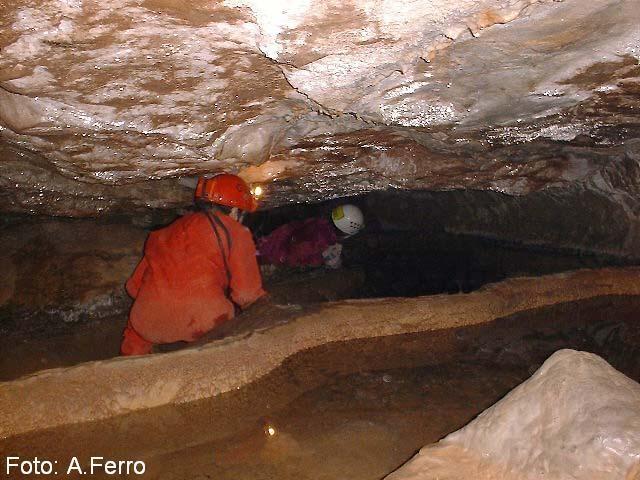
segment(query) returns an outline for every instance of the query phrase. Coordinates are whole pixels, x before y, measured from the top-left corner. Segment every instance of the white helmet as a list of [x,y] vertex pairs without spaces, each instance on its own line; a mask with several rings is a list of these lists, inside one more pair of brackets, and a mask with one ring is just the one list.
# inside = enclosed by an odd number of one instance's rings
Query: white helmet
[[333,209],[331,216],[334,224],[339,230],[348,235],[354,235],[365,227],[363,212],[356,206],[352,204],[344,204]]

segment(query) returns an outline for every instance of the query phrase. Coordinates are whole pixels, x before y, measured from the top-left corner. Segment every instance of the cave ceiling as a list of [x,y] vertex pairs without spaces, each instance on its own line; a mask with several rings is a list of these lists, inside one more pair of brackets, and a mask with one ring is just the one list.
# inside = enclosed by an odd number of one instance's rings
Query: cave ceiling
[[621,196],[638,195],[640,145],[640,1],[450,0],[287,0],[0,0],[0,212],[82,216],[182,207],[190,202],[194,177],[230,170],[266,187],[265,206],[312,201],[388,188],[447,190],[462,188],[499,191],[514,196],[577,183]]

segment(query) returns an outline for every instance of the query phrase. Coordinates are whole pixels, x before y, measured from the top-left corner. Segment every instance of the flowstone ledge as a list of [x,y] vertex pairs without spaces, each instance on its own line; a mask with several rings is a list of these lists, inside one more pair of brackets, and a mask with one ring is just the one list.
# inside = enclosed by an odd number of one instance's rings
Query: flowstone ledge
[[469,294],[370,300],[355,300],[330,303],[310,313],[305,313],[284,323],[214,342],[207,345],[166,354],[92,362],[73,367],[46,371],[18,380],[0,384],[0,436],[5,437],[61,425],[104,419],[143,409],[216,397],[242,388],[266,375],[300,352],[326,345],[385,338],[416,333],[433,335],[432,347],[423,353],[432,357],[431,362],[451,360],[462,351],[472,348],[473,336],[464,335],[464,330],[490,324],[495,320],[519,313],[560,304],[608,296],[640,296],[639,268],[616,269],[586,270],[535,278],[518,278],[491,285]]

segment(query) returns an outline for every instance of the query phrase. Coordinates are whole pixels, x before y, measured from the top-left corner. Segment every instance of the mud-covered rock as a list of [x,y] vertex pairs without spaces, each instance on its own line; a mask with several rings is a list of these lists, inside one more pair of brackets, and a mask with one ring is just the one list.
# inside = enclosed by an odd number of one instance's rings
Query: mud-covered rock
[[0,277],[0,329],[6,334],[26,329],[34,331],[34,336],[49,335],[66,324],[94,319],[124,311],[130,303],[124,289],[124,284],[140,258],[147,233],[144,229],[124,223],[115,224],[68,220],[39,220],[6,225],[0,229],[0,268],[4,274]]

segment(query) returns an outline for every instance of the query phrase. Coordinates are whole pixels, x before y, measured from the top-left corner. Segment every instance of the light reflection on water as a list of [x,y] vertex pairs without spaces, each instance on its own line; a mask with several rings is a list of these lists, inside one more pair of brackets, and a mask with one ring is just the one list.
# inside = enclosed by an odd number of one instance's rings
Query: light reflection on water
[[[194,406],[157,409],[132,416],[25,436],[17,441],[12,441],[11,453],[59,459],[59,464],[66,465],[72,455],[86,460],[95,455],[118,459],[144,459],[147,466],[146,478],[179,479],[257,479],[266,478],[291,479],[380,478],[405,462],[422,446],[435,441],[463,425],[528,376],[528,371],[462,363],[454,365],[357,373],[328,379],[324,384],[301,395],[285,406],[274,410],[267,403],[262,411],[246,412],[227,425],[211,401]],[[292,384],[291,393],[294,397],[299,389]]]

